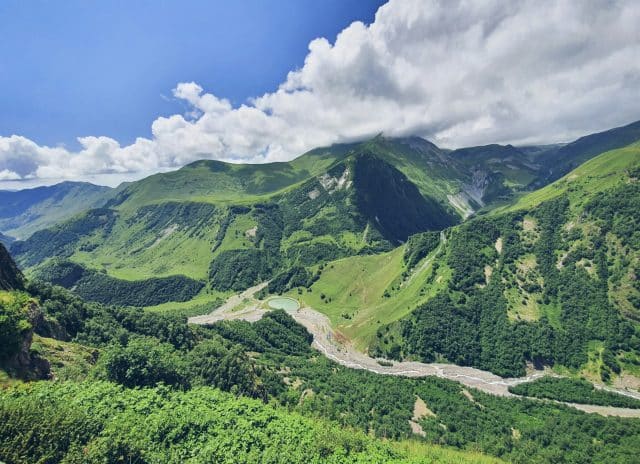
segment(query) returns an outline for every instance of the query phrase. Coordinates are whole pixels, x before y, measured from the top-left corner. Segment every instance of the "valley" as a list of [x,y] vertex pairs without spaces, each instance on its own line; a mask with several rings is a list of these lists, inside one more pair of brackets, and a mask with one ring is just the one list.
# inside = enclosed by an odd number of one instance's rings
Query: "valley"
[[0,464],[640,464],[640,27],[640,1],[431,0],[215,1],[192,0],[27,2],[1,1],[0,130]]
[[[228,434],[234,425],[211,415],[210,399],[215,398],[217,411],[247,408],[276,428],[275,444],[300,437],[308,454],[325,457],[407,462],[492,462],[629,462],[640,440],[640,286],[640,216],[640,140],[636,123],[562,144],[536,147],[490,145],[448,151],[417,137],[387,138],[382,135],[360,142],[315,149],[289,162],[253,166],[204,161],[99,192],[81,209],[75,209],[77,193],[35,199],[31,191],[7,209],[0,249],[0,333],[5,347],[0,362],[0,419],[14,424],[9,434],[33,433],[40,421],[24,415],[45,407],[23,390],[32,386],[56,405],[50,416],[62,422],[67,402],[82,413],[70,420],[73,427],[93,424],[73,442],[44,441],[62,460],[85,448],[107,463],[105,441],[122,441],[121,457],[147,456],[160,463],[175,449],[199,462],[217,452],[193,445],[203,439],[212,447],[216,436],[228,435],[231,449],[246,441],[243,434]],[[167,427],[180,436],[173,445],[160,432],[146,429],[140,437],[123,425],[138,416],[137,401],[152,401],[146,411],[162,423],[177,401],[207,417],[206,434],[188,417],[172,418]],[[333,429],[331,438],[314,443],[309,434],[295,435],[300,427]],[[48,452],[37,444],[27,445],[25,453],[40,456]],[[119,410],[104,401],[127,401]],[[7,435],[12,450],[22,448]]]
[[[340,332],[336,332],[327,316],[309,307],[286,311],[295,321],[306,328],[313,336],[312,346],[328,358],[348,368],[366,370],[376,374],[409,377],[420,377],[433,376],[458,382],[465,386],[498,396],[514,396],[508,388],[553,374],[549,372],[537,372],[532,370],[530,374],[520,378],[504,378],[483,370],[440,363],[423,363],[412,361],[393,362],[389,360],[373,358],[356,349],[348,338]],[[242,320],[252,322],[260,320],[269,310],[268,303],[255,298],[255,294],[267,286],[265,282],[230,298],[222,305],[209,314],[188,318],[189,324],[210,325],[222,321]],[[640,418],[640,409],[633,409],[573,403],[563,403],[582,411],[609,416]],[[608,391],[640,400],[640,392],[636,391],[609,388]]]

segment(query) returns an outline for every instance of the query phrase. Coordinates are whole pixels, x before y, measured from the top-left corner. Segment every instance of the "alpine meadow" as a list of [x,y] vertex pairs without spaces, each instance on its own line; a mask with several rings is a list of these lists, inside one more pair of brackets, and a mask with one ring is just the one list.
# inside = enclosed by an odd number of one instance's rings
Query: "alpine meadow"
[[[640,27],[640,5],[631,0],[544,1],[329,0],[315,4],[250,0],[233,5],[199,0],[89,4],[73,0],[67,4],[8,2],[0,12],[12,21],[0,30],[8,73],[0,79],[3,114],[0,118],[0,464],[160,463],[640,463]],[[141,136],[140,119],[156,118]]]

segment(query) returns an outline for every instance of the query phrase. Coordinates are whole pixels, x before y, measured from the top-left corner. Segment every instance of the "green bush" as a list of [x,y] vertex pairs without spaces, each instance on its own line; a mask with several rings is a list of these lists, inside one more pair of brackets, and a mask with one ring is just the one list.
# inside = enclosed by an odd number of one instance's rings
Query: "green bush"
[[151,337],[144,337],[138,336],[130,339],[126,345],[113,344],[104,350],[100,358],[100,363],[104,370],[107,379],[130,388],[154,386],[159,383],[177,386],[187,386],[188,382],[185,376],[184,360],[175,350],[172,345],[165,343],[158,343],[158,340]]
[[22,294],[15,293],[10,302],[6,301],[0,300],[0,360],[5,360],[15,355],[20,349],[31,328],[25,308],[25,299]]
[[365,463],[402,462],[401,456],[388,446],[361,433],[343,429],[333,424],[301,417],[251,399],[237,397],[209,388],[197,388],[187,392],[176,391],[165,388],[127,390],[109,383],[50,383],[40,382],[25,388],[12,389],[0,397],[0,459],[16,464],[39,462],[90,463],[122,462],[133,463],[200,463],[204,462],[265,463]]

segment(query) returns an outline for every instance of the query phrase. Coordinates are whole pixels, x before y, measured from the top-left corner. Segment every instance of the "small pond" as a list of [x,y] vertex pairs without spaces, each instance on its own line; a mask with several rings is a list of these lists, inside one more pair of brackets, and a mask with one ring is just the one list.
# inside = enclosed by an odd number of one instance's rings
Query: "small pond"
[[275,297],[267,301],[268,306],[273,309],[281,309],[289,311],[297,310],[300,306],[297,300],[287,297]]

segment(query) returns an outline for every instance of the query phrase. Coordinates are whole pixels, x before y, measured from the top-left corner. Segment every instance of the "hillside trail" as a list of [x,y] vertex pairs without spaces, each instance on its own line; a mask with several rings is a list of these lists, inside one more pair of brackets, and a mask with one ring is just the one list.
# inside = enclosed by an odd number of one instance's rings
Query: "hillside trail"
[[[508,387],[535,380],[551,373],[548,372],[534,372],[524,377],[512,378],[504,378],[490,372],[471,367],[440,363],[425,363],[413,361],[404,361],[400,362],[375,359],[355,349],[348,339],[333,329],[327,316],[307,306],[303,306],[299,309],[287,311],[297,322],[305,327],[313,336],[312,346],[330,359],[348,368],[362,369],[379,374],[401,376],[414,378],[429,376],[434,376],[458,382],[465,386],[498,396],[522,398],[509,392]],[[205,325],[224,320],[245,320],[253,322],[259,319],[270,310],[261,309],[261,303],[252,296],[265,287],[267,283],[261,283],[237,295],[232,296],[227,302],[209,314],[189,318],[189,323]],[[568,403],[562,403],[586,412],[609,416],[640,418],[640,409],[636,409]],[[640,400],[640,393],[607,387],[607,390]],[[234,308],[248,299],[253,300],[253,304],[249,304],[235,312]]]

